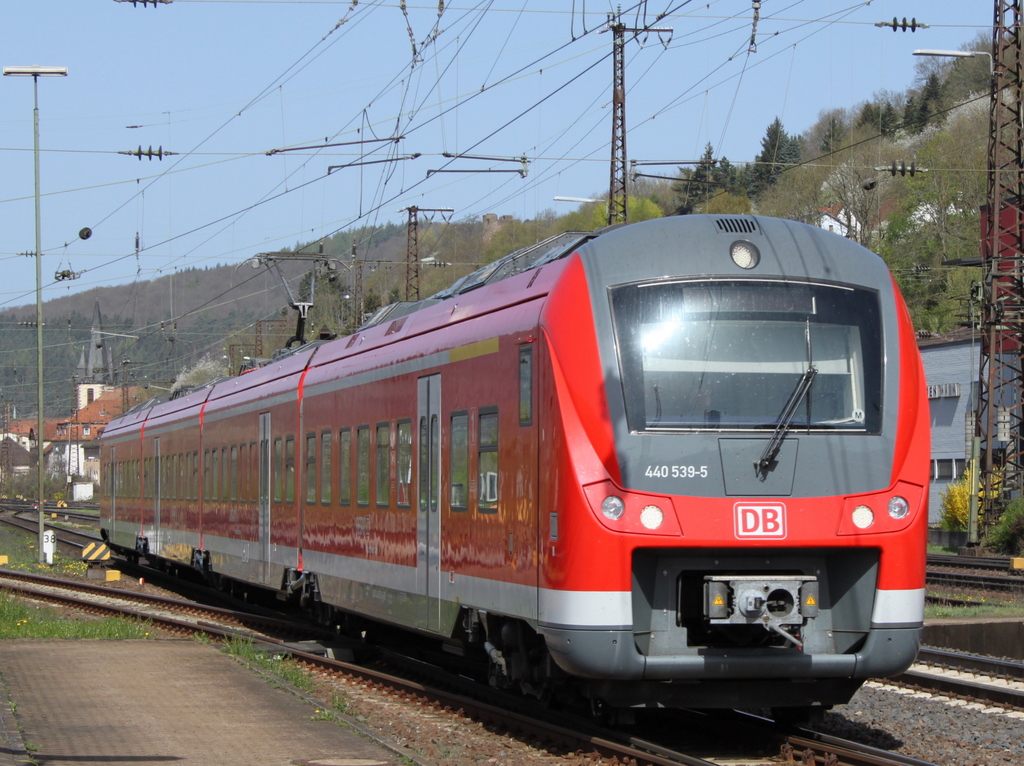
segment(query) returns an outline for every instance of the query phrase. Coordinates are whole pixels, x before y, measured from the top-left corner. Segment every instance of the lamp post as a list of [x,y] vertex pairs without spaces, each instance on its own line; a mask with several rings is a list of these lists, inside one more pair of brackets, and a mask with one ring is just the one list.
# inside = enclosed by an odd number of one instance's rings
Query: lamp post
[[44,435],[43,356],[43,336],[41,244],[39,146],[38,77],[43,76],[66,76],[68,72],[67,67],[37,66],[3,66],[3,76],[31,76],[33,80],[34,109],[33,114],[34,143],[35,219],[36,310],[37,348],[37,403],[38,409],[36,438],[37,444],[38,500],[38,551],[40,564],[45,563],[44,546],[44,494],[45,490]]
[[990,75],[994,75],[994,61],[991,53],[984,51],[965,51],[949,50],[927,49],[917,49],[912,52],[914,56],[937,57],[964,58],[986,57],[989,59],[990,71]]

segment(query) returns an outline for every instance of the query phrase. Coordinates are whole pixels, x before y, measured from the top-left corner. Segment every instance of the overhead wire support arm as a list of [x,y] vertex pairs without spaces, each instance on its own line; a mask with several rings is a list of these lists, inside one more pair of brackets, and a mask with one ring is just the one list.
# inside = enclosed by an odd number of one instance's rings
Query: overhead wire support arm
[[418,158],[422,155],[419,153],[412,153],[414,154],[383,159],[354,162],[343,165],[336,165],[328,166],[327,172],[329,174],[335,170],[394,162],[404,160],[413,160]]
[[439,173],[518,173],[522,178],[526,178],[528,174],[529,159],[525,156],[517,157],[500,157],[473,155],[445,152],[441,155],[450,159],[467,159],[496,162],[517,162],[521,164],[521,168],[513,170],[505,169],[471,169],[467,170],[455,169],[431,169],[427,171],[427,177]]
[[294,147],[278,148],[270,150],[265,153],[269,157],[280,153],[322,149],[327,148],[361,145],[371,143],[397,143],[405,138],[405,136],[397,136],[388,138],[368,139],[346,142],[335,142]]

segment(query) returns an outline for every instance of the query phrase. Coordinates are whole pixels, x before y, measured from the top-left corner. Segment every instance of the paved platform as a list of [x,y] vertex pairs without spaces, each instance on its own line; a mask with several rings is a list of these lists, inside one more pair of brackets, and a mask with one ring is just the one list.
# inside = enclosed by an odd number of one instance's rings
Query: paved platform
[[315,720],[316,708],[297,696],[274,686],[213,647],[186,640],[86,641],[9,640],[0,643],[0,766],[31,763],[41,766],[87,766],[91,764],[129,763],[133,766],[210,766],[292,766],[299,763],[320,766],[388,766],[399,763],[396,755],[334,721]]

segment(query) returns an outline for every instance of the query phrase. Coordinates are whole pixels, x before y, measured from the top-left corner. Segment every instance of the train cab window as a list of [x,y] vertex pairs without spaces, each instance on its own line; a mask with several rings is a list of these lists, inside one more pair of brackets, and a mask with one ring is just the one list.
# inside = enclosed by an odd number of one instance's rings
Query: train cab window
[[410,420],[398,421],[397,429],[396,469],[397,473],[397,506],[404,508],[411,508],[412,496],[412,425]]
[[391,472],[390,451],[391,447],[390,440],[390,423],[379,423],[376,428],[376,466],[375,500],[377,507],[390,507],[390,486]]
[[499,490],[498,473],[498,413],[496,408],[481,408],[478,420],[478,470],[479,474],[478,491],[478,508],[481,513],[496,513],[498,509]]
[[285,438],[285,460],[284,464],[285,476],[285,502],[290,503],[294,502],[296,489],[295,484],[296,479],[295,475],[296,471],[295,466],[295,438],[291,436]]
[[350,506],[352,501],[352,466],[351,431],[348,427],[339,431],[339,505],[346,507]]
[[449,504],[452,511],[464,511],[468,510],[469,490],[469,477],[468,414],[464,412],[458,412],[451,415],[450,442],[450,491]]
[[305,499],[307,504],[314,504],[316,501],[316,487],[317,441],[315,433],[308,433],[306,437],[305,477]]
[[533,345],[524,345],[519,348],[519,425],[524,426],[532,425],[533,417]]
[[273,500],[279,503],[282,499],[282,486],[284,458],[283,441],[282,437],[275,437],[273,445]]
[[682,280],[621,285],[610,290],[621,383],[629,428],[634,432],[684,430],[774,431],[794,394],[801,398],[790,423],[795,430],[877,433],[881,430],[883,354],[879,297],[875,291],[836,285],[776,280]]
[[357,428],[357,504],[361,506],[368,506],[370,497],[370,432],[368,424]]
[[320,456],[320,503],[328,506],[332,500],[332,468],[333,464],[332,459],[332,435],[330,431],[323,431],[320,436],[321,441]]

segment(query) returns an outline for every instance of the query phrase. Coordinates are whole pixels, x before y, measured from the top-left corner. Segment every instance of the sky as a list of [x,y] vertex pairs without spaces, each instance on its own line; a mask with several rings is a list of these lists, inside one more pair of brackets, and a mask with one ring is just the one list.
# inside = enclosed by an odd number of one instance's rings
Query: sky
[[[915,83],[915,48],[956,49],[991,27],[992,3],[922,0],[762,0],[755,27],[752,0],[622,2],[523,0],[428,2],[296,0],[135,0],[49,0],[5,3],[0,66],[67,66],[67,77],[39,77],[41,266],[44,301],[81,290],[248,259],[361,226],[406,222],[406,207],[453,209],[420,216],[472,222],[488,212],[528,219],[544,211],[570,212],[577,204],[555,199],[606,194],[609,183],[612,59],[608,14],[619,7],[626,27],[671,29],[626,35],[626,154],[651,172],[671,175],[681,163],[698,159],[707,143],[735,164],[754,160],[768,124],[778,116],[790,134],[812,126],[822,109],[853,108],[880,91],[902,91]],[[36,285],[32,77],[2,77],[0,92],[0,311],[34,304]],[[874,26],[895,16],[929,24],[913,33]],[[163,159],[124,154],[151,149]]]

